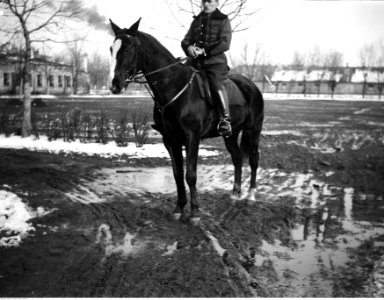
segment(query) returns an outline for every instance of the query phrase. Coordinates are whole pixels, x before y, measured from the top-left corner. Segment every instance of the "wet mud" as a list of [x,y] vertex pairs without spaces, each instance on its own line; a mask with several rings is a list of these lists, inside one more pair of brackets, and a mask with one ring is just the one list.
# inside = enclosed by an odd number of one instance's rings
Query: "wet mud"
[[[380,103],[298,102],[273,101],[267,103],[265,124],[260,149],[261,159],[258,173],[257,202],[251,206],[243,199],[235,202],[231,197],[233,174],[230,158],[220,138],[204,141],[204,145],[220,152],[217,157],[199,158],[198,185],[202,215],[201,225],[195,228],[187,222],[175,222],[171,215],[175,201],[175,187],[169,159],[134,159],[129,157],[109,158],[54,154],[0,149],[0,189],[15,194],[35,212],[41,207],[49,213],[37,215],[29,222],[34,229],[24,236],[18,246],[0,247],[0,296],[17,297],[379,297],[384,295],[384,185],[384,156],[383,121],[384,109]],[[250,170],[244,166],[243,195],[245,199]]]

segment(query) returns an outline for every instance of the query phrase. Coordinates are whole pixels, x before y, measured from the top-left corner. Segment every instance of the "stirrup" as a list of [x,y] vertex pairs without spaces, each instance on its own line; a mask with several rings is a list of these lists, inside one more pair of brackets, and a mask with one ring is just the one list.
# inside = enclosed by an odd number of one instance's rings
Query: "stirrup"
[[223,136],[224,137],[228,137],[232,135],[232,130],[230,122],[228,119],[223,119],[222,121],[221,119],[217,127],[217,128],[219,135]]

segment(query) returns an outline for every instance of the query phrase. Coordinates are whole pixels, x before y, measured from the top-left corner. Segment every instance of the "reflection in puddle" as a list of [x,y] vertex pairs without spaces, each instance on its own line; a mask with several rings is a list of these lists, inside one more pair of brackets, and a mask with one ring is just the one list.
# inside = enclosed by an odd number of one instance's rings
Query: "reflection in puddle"
[[355,195],[352,188],[339,189],[330,187],[324,184],[311,182],[312,193],[306,197],[310,197],[310,207],[313,212],[303,223],[294,224],[291,233],[291,238],[297,244],[293,247],[284,246],[277,239],[273,245],[264,241],[256,258],[256,264],[259,266],[272,261],[279,278],[278,284],[285,287],[287,297],[316,297],[320,295],[324,297],[332,297],[333,275],[337,273],[337,268],[345,266],[349,259],[349,252],[371,238],[384,234],[384,222],[374,222],[376,216],[384,214],[384,208],[379,206],[371,208],[366,204],[364,213],[365,217],[359,216],[359,211],[353,207],[360,195]]
[[[272,262],[279,279],[276,284],[276,288],[284,288],[284,296],[289,297],[316,297],[320,295],[324,297],[332,297],[332,289],[334,277],[340,267],[345,267],[349,259],[350,250],[354,249],[366,241],[384,233],[384,226],[382,217],[384,210],[382,195],[364,195],[356,193],[353,188],[347,188],[331,186],[319,181],[315,180],[313,173],[287,173],[274,169],[263,169],[259,168],[257,178],[258,187],[257,194],[259,199],[272,202],[281,199],[295,199],[296,207],[303,212],[303,220],[292,225],[291,236],[292,243],[286,245],[277,240],[272,246],[264,240],[256,255],[256,265],[260,266]],[[160,167],[156,168],[146,168],[102,169],[104,177],[92,183],[87,183],[83,190],[91,191],[93,196],[88,199],[89,203],[93,201],[112,201],[117,197],[122,197],[134,193],[140,194],[145,193],[177,193],[171,167]],[[214,191],[220,189],[231,191],[233,183],[233,165],[217,165],[211,166],[199,165],[198,170],[198,189],[202,192]],[[132,244],[132,236],[127,236],[124,241],[114,245],[110,244],[106,247],[107,255],[118,252],[124,255],[131,255],[143,245]],[[222,255],[225,250],[221,248],[219,243],[213,236],[209,236],[218,254]],[[244,182],[248,182],[249,174],[249,169],[243,168]],[[171,245],[165,255],[172,254],[176,245]],[[245,197],[248,186],[243,187]],[[81,197],[82,202],[87,197]]]
[[137,253],[145,246],[144,242],[134,241],[135,236],[126,231],[123,241],[113,242],[113,237],[109,225],[105,224],[101,224],[98,229],[96,236],[96,239],[95,243],[99,244],[103,244],[105,247],[105,256],[107,257],[113,254],[118,254],[122,256],[122,257],[126,257]]

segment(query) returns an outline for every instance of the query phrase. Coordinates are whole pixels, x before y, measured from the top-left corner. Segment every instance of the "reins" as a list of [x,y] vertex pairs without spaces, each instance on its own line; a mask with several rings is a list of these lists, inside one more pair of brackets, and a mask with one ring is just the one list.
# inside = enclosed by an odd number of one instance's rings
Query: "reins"
[[144,82],[139,79],[152,75],[156,74],[180,64],[185,61],[191,60],[191,57],[182,57],[177,60],[177,62],[170,64],[150,72],[144,73],[141,71],[132,76],[132,80],[131,78],[126,79],[126,82],[132,82],[142,84],[144,84],[151,96],[155,102],[155,106],[160,110],[162,115],[165,108],[169,106],[177,100],[189,87],[192,83],[198,71],[194,69],[190,79],[180,91],[170,100],[164,105],[161,105],[155,98],[151,91],[146,84],[150,83],[156,85],[160,81],[162,81],[180,72],[182,69],[179,70],[170,75],[163,78],[164,79],[153,81],[149,81],[147,78]]
[[[193,58],[187,57],[178,58],[176,62],[157,69],[146,73],[139,71],[136,73],[138,61],[138,52],[140,48],[141,43],[136,37],[137,41],[135,46],[136,52],[134,74],[128,77],[125,81],[127,83],[132,82],[141,84],[145,84],[145,86],[153,99],[155,103],[155,108],[157,108],[161,115],[161,120],[164,130],[165,128],[165,120],[164,115],[165,109],[174,103],[191,85],[198,71],[193,68],[192,70],[192,74],[189,80],[179,92],[173,97],[163,105],[158,102],[151,91],[148,87],[147,84],[157,85],[157,83],[177,74],[183,70],[183,68],[181,68],[175,72],[170,75],[166,76],[159,80],[148,80],[148,76],[156,74],[180,64],[185,61],[191,60]],[[170,135],[166,134],[172,139],[174,138]],[[141,79],[145,78],[145,81],[141,80]]]
[[[149,80],[143,81],[139,81],[139,79],[144,78],[148,76],[152,75],[173,67],[183,62],[192,59],[189,57],[178,58],[177,62],[174,63],[163,67],[147,73],[143,73],[142,71],[136,72],[138,73],[133,76],[133,79],[128,78],[126,81],[131,82],[142,84],[157,82],[160,80],[154,81],[147,81]],[[175,73],[169,76],[167,77],[169,77],[179,72],[175,72]]]

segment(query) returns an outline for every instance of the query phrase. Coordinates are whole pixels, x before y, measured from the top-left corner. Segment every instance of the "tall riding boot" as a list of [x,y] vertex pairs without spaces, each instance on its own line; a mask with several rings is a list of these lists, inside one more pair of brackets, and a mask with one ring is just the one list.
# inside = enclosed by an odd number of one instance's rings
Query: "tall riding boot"
[[225,136],[223,137],[228,137],[232,134],[232,130],[230,122],[229,109],[227,92],[224,88],[220,88],[217,92],[219,100],[220,108],[222,115],[222,116],[219,123],[217,128],[220,135]]

